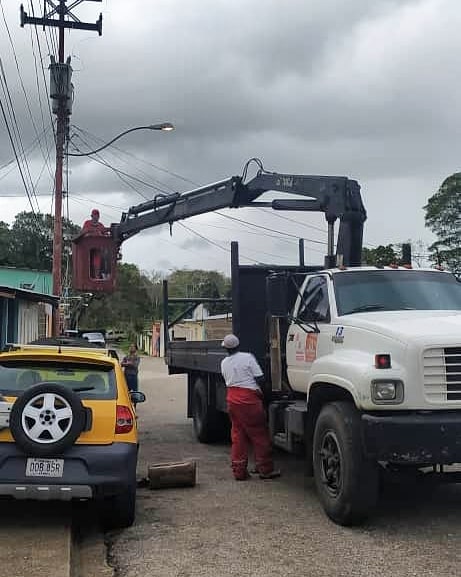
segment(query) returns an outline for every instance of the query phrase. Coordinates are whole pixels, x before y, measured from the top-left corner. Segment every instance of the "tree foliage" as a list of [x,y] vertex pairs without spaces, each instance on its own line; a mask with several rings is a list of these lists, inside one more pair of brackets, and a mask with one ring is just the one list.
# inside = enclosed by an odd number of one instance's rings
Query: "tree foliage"
[[[78,322],[79,326],[121,329],[132,334],[138,332],[153,321],[161,319],[163,311],[162,290],[163,274],[156,272],[144,273],[136,265],[127,263],[118,263],[117,288],[113,294],[94,295],[90,298],[84,295],[79,299],[72,299],[71,316],[71,329]],[[12,225],[0,221],[0,265],[51,271],[52,267],[54,219],[51,215],[22,212],[17,214]],[[212,298],[226,297],[230,295],[230,280],[216,271],[192,270],[175,270],[169,277],[169,296],[184,297],[198,296]],[[69,220],[63,218],[63,271],[70,256],[71,239],[80,232],[80,227]],[[224,312],[228,307],[209,305],[210,313]]]
[[455,173],[444,180],[437,192],[429,199],[427,204],[424,208],[426,213],[425,216],[426,225],[437,235],[437,240],[429,249],[432,255],[433,261],[437,264],[444,264],[454,272],[458,273],[461,272],[461,220],[460,216],[461,198],[461,173]]
[[[117,289],[113,294],[95,296],[89,301],[88,306],[76,312],[82,313],[79,319],[79,326],[102,326],[115,329],[121,329],[131,334],[151,325],[152,321],[162,319],[163,315],[163,275],[158,272],[145,273],[140,271],[136,265],[123,263],[118,265],[117,280]],[[202,297],[215,298],[230,296],[230,280],[220,273],[215,271],[193,270],[175,270],[169,277],[169,296],[180,298]],[[180,304],[170,309],[171,318],[177,315],[186,308]],[[217,304],[216,306],[207,306],[211,313],[217,313],[222,312]]]
[[[215,298],[230,297],[231,287],[230,279],[217,271],[195,270],[176,270],[169,276],[169,296],[190,298],[194,297]],[[205,306],[211,314],[219,314],[228,310],[230,306],[219,304],[212,304],[210,303]]]
[[[0,265],[6,265],[24,268],[51,271],[52,266],[54,219],[51,215],[23,211],[16,215],[14,223],[10,226],[6,223],[0,221]],[[70,239],[79,232],[80,228],[67,219],[63,219],[63,267],[70,254]]]
[[[142,274],[136,265],[127,263],[119,263],[117,267],[117,288],[113,294],[94,295],[85,308],[79,320],[80,326],[93,326],[122,329],[130,333],[137,332],[143,329],[144,325],[160,317],[160,301],[153,300],[150,291],[152,283],[147,276]],[[161,292],[161,284],[158,288]]]
[[388,245],[381,245],[377,247],[372,249],[368,248],[363,248],[362,253],[362,262],[367,265],[372,266],[387,266],[391,264],[397,264],[401,256],[396,252],[395,245],[390,244]]

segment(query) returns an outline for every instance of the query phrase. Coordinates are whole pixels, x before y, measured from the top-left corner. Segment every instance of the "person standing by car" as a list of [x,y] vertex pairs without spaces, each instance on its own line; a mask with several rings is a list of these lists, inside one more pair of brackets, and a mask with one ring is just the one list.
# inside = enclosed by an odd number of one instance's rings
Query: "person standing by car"
[[227,399],[228,413],[232,424],[231,435],[232,446],[231,451],[232,470],[236,480],[247,480],[250,476],[248,470],[248,457],[249,445],[253,447],[256,465],[256,471],[261,479],[272,479],[280,476],[280,471],[274,469],[270,436],[267,426],[262,393],[260,386],[264,381],[264,375],[254,356],[250,353],[239,352],[239,338],[232,334],[227,334],[221,344],[227,351],[228,355],[221,363],[221,372],[227,386]]
[[121,365],[124,369],[125,376],[128,388],[131,391],[138,391],[138,372],[140,361],[140,359],[137,353],[138,349],[137,345],[133,343],[130,346],[129,350],[129,354],[122,359]]

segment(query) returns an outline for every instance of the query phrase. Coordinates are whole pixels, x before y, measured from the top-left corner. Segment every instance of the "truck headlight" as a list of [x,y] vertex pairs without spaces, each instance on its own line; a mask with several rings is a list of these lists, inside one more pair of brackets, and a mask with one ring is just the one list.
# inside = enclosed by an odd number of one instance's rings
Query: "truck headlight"
[[380,380],[373,380],[371,384],[371,393],[372,401],[376,404],[399,404],[403,402],[404,396],[404,391],[403,382],[399,380],[384,379]]

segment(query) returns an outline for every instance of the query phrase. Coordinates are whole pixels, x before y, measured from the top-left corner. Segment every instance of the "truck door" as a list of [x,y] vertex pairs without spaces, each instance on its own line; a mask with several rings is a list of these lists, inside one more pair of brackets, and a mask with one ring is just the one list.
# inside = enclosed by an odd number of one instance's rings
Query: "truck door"
[[301,295],[297,299],[293,315],[294,320],[288,330],[286,351],[287,359],[287,371],[290,384],[294,390],[307,392],[308,375],[314,361],[321,356],[331,352],[333,344],[331,339],[333,330],[330,323],[330,303],[328,285],[328,278],[325,274],[307,278]]

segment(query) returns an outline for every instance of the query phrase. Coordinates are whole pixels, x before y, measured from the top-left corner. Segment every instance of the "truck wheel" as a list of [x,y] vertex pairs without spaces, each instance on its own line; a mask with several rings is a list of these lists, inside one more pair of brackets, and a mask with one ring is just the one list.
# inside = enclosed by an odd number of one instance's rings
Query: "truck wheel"
[[358,524],[371,513],[377,501],[379,481],[378,464],[365,458],[362,450],[359,414],[352,403],[340,401],[325,405],[321,411],[315,426],[313,445],[314,456],[313,461],[315,482],[319,498],[327,515],[335,522],[344,526]]
[[198,441],[202,443],[211,443],[217,441],[217,412],[215,408],[210,406],[208,402],[207,386],[201,378],[197,378],[194,383],[193,398],[193,421],[195,434]]

